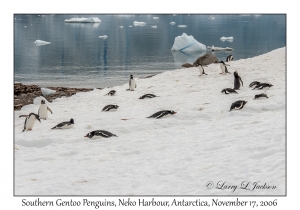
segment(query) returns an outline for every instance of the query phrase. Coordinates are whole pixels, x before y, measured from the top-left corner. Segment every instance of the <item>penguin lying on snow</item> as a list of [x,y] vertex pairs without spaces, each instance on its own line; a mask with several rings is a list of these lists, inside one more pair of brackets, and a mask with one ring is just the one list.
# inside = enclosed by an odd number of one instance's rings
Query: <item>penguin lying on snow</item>
[[52,112],[50,113],[53,114],[52,110],[49,108],[45,102],[45,100],[41,100],[41,104],[38,111],[38,116],[39,114],[40,118],[46,120],[46,119],[48,115],[48,111]]
[[229,94],[232,93],[238,94],[234,89],[228,88],[226,88],[222,90],[221,93]]
[[273,86],[272,84],[266,83],[259,83],[261,84],[257,84],[253,89],[253,90],[256,89],[260,89],[269,88]]
[[101,110],[106,112],[109,111],[116,111],[117,110],[119,106],[117,105],[108,105],[106,106]]
[[100,137],[107,138],[114,136],[118,137],[117,136],[107,131],[101,130],[96,130],[94,131],[93,131],[89,133],[85,136],[83,137],[87,137],[91,139],[102,138]]
[[233,60],[233,56],[231,55],[230,55],[226,58],[226,62],[229,62]]
[[104,95],[107,95],[111,96],[115,95],[116,91],[114,90],[112,90],[108,93]]
[[254,100],[257,99],[264,97],[267,98],[269,97],[265,94],[263,93],[261,94],[255,95]]
[[72,128],[74,124],[74,121],[71,117],[70,121],[66,122],[59,123],[59,124],[52,128],[53,129],[65,129]]
[[247,102],[248,101],[240,100],[238,101],[237,101],[233,103],[232,104],[230,108],[230,111],[234,109],[235,110],[239,110],[243,108]]
[[155,113],[152,115],[146,118],[154,118],[158,119],[166,116],[176,114],[176,112],[169,110],[163,110],[165,111],[160,111]]
[[153,94],[146,94],[142,96],[138,99],[152,98],[156,97],[160,97]]
[[261,84],[261,83],[257,81],[252,81],[254,82],[250,83],[249,87],[257,86],[257,85]]
[[220,63],[220,67],[222,71],[223,72],[219,74],[223,74],[226,75],[226,73],[229,73],[231,72],[228,72],[227,67],[227,66],[231,66],[227,64],[226,64],[222,61],[218,62]]
[[242,83],[242,86],[243,86],[243,82],[241,78],[238,74],[236,70],[234,73],[234,89],[236,90],[240,89],[240,85],[241,85],[240,83]]
[[24,124],[24,128],[22,132],[26,131],[24,130],[30,130],[28,131],[32,130],[33,127],[35,123],[35,120],[37,120],[41,123],[39,115],[32,113],[28,114],[30,115],[20,115],[19,118],[22,117],[26,117]]

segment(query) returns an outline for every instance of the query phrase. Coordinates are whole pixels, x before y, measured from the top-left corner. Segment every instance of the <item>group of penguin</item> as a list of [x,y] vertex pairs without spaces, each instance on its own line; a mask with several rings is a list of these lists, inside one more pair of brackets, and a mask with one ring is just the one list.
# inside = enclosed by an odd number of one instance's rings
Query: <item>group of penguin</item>
[[[31,131],[37,119],[40,122],[40,118],[46,120],[48,116],[48,111],[53,114],[52,110],[48,107],[44,100],[40,100],[42,101],[38,110],[38,114],[32,113],[28,115],[21,115],[18,117],[25,117],[24,128],[22,132],[26,130]],[[236,90],[240,90],[241,83],[243,87],[243,82],[241,78],[236,71],[233,73],[234,77],[234,88],[226,88],[221,91],[221,93],[230,94],[234,93],[237,94]],[[113,136],[117,137],[116,135],[104,130],[96,130],[88,133],[85,137],[92,139],[101,138],[101,137],[108,138]],[[207,75],[204,71],[203,65],[198,62],[200,58],[200,60],[204,58],[212,57],[212,55],[216,58],[213,54],[207,54],[200,57],[196,60],[194,64],[183,64],[183,66],[190,67],[194,66],[199,68],[200,73],[199,77],[204,74]],[[159,119],[167,116],[176,114],[176,112],[171,110],[162,110],[164,111],[159,111],[146,118],[154,118]],[[51,129],[65,129],[72,128],[74,124],[74,121],[71,117],[70,121],[59,123]],[[248,86],[254,89],[260,89],[269,88],[274,85],[267,83],[263,83],[255,81]],[[243,108],[247,102],[243,100],[239,100],[231,104],[230,111],[235,110],[239,110]],[[220,74],[226,75],[228,72],[227,66],[231,66],[221,61],[214,61],[214,63],[219,63],[222,71]],[[133,77],[133,75],[130,75],[129,83],[129,87],[128,91],[133,91],[137,86],[136,82]],[[117,105],[113,105],[111,104],[106,106],[101,110],[105,112],[110,111],[115,111],[120,107]],[[138,99],[160,97],[153,94],[145,94]],[[255,95],[254,100],[262,97],[269,98],[266,94],[262,93],[262,94]],[[115,89],[111,91],[104,95],[110,96],[114,96],[116,93]],[[229,55],[226,59],[227,63],[233,60],[233,56]]]

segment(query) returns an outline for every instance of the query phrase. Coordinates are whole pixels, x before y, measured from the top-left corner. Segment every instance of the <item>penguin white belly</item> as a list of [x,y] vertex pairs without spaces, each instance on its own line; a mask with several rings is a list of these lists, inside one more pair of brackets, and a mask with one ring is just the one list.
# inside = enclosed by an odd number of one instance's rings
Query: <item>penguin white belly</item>
[[198,67],[200,74],[201,75],[202,75],[204,70],[202,66],[199,65]]
[[48,114],[47,105],[45,104],[41,104],[38,111],[38,116],[39,114],[40,118],[47,119]]
[[26,125],[25,126],[26,130],[31,130],[32,129],[34,125],[36,120],[35,116],[32,115],[31,117],[26,120]]
[[134,78],[133,80],[132,78],[129,89],[132,90],[134,90],[136,85]]
[[103,137],[99,135],[100,136],[97,135],[95,135],[91,138],[89,139],[93,140],[98,139]]
[[225,74],[225,66],[221,64],[220,63],[220,67],[222,71],[222,74]]

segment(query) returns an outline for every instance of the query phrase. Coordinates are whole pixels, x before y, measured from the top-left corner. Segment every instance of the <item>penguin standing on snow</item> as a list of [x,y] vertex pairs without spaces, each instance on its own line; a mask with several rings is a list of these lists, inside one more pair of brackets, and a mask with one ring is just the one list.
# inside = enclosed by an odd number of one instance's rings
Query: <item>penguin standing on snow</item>
[[74,124],[74,121],[71,117],[70,121],[66,122],[59,123],[59,124],[52,128],[53,129],[65,129],[72,128]]
[[176,114],[176,112],[169,110],[163,110],[165,111],[160,111],[155,113],[152,115],[146,118],[154,118],[158,119],[166,116]]
[[87,137],[91,139],[102,138],[100,137],[107,138],[114,136],[118,137],[116,135],[111,133],[107,131],[101,130],[96,130],[94,131],[93,131],[89,133],[85,136],[83,137]]
[[226,62],[229,62],[233,60],[233,56],[231,55],[230,55],[226,58]]
[[243,108],[247,102],[248,101],[240,100],[238,101],[237,101],[233,103],[232,104],[230,108],[230,112],[232,110],[239,110]]
[[204,71],[204,69],[202,65],[200,64],[196,64],[196,67],[198,67],[200,73],[199,77],[200,76],[203,74],[207,75]]
[[20,115],[19,118],[22,117],[26,117],[24,125],[24,128],[22,132],[24,132],[26,130],[30,131],[30,129],[31,131],[34,125],[36,120],[39,120],[37,121],[41,122],[40,119],[39,115],[32,113],[28,114],[30,115]]
[[227,64],[226,64],[222,61],[218,62],[220,63],[220,67],[222,71],[223,72],[219,74],[221,74],[226,75],[226,73],[229,73],[231,72],[228,72],[227,67],[227,66],[231,66]]
[[237,90],[240,88],[241,82],[243,87],[243,82],[241,78],[235,70],[234,75],[234,89]]
[[101,110],[106,112],[109,111],[116,111],[117,110],[119,106],[117,105],[108,105],[106,106]]
[[45,102],[45,100],[41,100],[41,104],[38,111],[38,116],[39,114],[40,118],[46,120],[46,119],[48,115],[48,111],[52,112],[50,113],[53,114],[52,110],[49,108]]
[[135,81],[133,77],[133,75],[130,76],[129,85],[129,89],[130,91],[134,91],[134,90],[137,86]]

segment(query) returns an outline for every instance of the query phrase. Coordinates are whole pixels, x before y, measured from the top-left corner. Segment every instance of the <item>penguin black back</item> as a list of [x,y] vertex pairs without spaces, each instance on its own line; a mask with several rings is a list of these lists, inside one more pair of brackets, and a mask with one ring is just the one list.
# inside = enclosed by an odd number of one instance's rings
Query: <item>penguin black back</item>
[[243,87],[243,82],[241,78],[235,70],[234,75],[234,89],[236,90],[240,89],[241,84],[241,82]]

